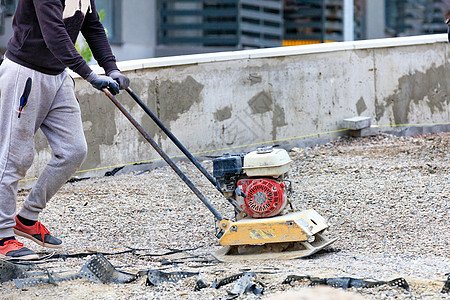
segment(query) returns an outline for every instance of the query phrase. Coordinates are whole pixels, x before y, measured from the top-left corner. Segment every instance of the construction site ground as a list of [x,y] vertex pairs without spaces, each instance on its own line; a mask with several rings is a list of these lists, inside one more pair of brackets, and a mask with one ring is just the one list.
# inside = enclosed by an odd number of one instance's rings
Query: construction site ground
[[[306,275],[324,278],[345,276],[364,279],[387,280],[402,277],[409,283],[410,291],[386,285],[373,288],[353,288],[344,292],[336,290],[336,294],[327,299],[337,298],[337,294],[348,296],[352,293],[367,299],[450,299],[450,294],[441,292],[450,269],[450,132],[411,137],[397,137],[385,134],[367,138],[340,138],[324,145],[306,149],[294,148],[289,152],[293,161],[290,174],[294,189],[293,204],[297,210],[314,209],[328,220],[330,227],[325,235],[340,238],[324,251],[305,259],[261,261],[243,261],[239,263],[218,263],[210,254],[219,248],[213,216],[168,166],[122,175],[92,178],[65,184],[41,215],[41,221],[57,236],[63,239],[64,247],[55,254],[70,254],[97,251],[112,253],[136,249],[132,252],[105,256],[119,270],[133,273],[154,268],[166,272],[180,271],[199,272],[202,280],[209,285],[217,280],[246,271],[256,272],[258,281],[264,285],[264,295],[244,294],[241,299],[262,299],[286,292],[299,291],[304,295],[311,291],[308,280],[285,284],[281,284],[288,275]],[[145,286],[145,276],[132,283],[126,284],[97,284],[84,279],[62,282],[57,285],[46,284],[19,290],[12,281],[0,284],[0,299],[225,299],[233,284],[214,289],[209,287],[194,292],[197,276],[153,286]],[[180,167],[221,213],[228,218],[233,218],[232,207],[190,163],[178,162]],[[34,267],[48,270],[53,273],[76,274],[91,256],[75,258],[50,258]],[[24,239],[19,239],[36,252],[53,253]],[[18,196],[18,208],[29,191],[21,190]],[[208,170],[212,170],[212,161],[201,162]],[[175,250],[184,250],[174,254],[157,256]],[[307,299],[305,295],[295,297],[291,299]],[[315,295],[308,299],[320,299]]]

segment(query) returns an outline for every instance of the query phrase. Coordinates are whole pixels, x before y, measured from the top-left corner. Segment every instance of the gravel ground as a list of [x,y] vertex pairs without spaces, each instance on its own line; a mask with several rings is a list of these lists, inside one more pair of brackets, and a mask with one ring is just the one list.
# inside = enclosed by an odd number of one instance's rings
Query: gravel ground
[[[367,289],[350,289],[363,297],[378,299],[450,299],[450,294],[440,293],[450,269],[450,133],[442,133],[405,138],[381,134],[371,138],[343,138],[315,148],[300,149],[294,148],[290,153],[293,162],[290,174],[295,189],[293,203],[298,210],[313,208],[328,219],[330,227],[327,236],[340,238],[324,251],[306,259],[231,263],[212,262],[209,253],[219,249],[212,215],[167,166],[141,173],[90,179],[66,184],[54,198],[42,215],[40,220],[56,235],[62,237],[65,247],[56,253],[76,253],[94,250],[117,252],[129,249],[144,249],[131,253],[106,256],[120,270],[131,272],[150,269],[199,272],[206,284],[245,271],[256,272],[258,279],[265,287],[264,297],[287,291],[303,290],[309,283],[305,281],[288,285],[280,283],[289,275],[307,275],[321,277],[337,277],[346,276],[369,279],[386,280],[402,277],[408,281],[411,291],[385,286]],[[196,292],[192,290],[198,277],[193,277],[174,283],[165,283],[155,287],[145,286],[144,278],[130,284],[120,285],[112,284],[104,285],[82,280],[61,283],[57,286],[45,285],[18,290],[12,282],[0,284],[0,298],[5,299],[80,299],[225,299],[233,284],[217,289],[206,288]],[[232,217],[230,207],[208,182],[189,163],[179,162],[180,166],[218,210],[228,217]],[[84,258],[52,259],[38,266],[56,272],[76,273],[91,257]],[[195,249],[172,255],[153,256],[166,253],[171,249]],[[247,293],[242,299],[257,299],[262,297]],[[22,202],[28,191],[20,191],[18,205]],[[39,247],[24,241],[34,251],[43,251]],[[202,164],[211,171],[212,161],[206,161]]]

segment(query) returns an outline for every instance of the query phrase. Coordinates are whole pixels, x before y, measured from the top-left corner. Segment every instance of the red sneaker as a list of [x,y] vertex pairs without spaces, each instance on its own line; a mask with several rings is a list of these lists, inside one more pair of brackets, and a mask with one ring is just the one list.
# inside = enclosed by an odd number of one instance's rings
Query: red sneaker
[[29,260],[38,259],[39,257],[35,252],[23,246],[23,244],[18,241],[14,239],[15,240],[9,240],[5,242],[3,246],[0,246],[0,256],[1,258],[12,259],[18,259]]
[[14,232],[16,235],[24,237],[29,239],[42,246],[50,248],[62,248],[62,241],[59,239],[51,235],[49,231],[42,223],[38,222],[31,226],[26,226],[21,223],[16,216],[15,218],[16,224],[14,227]]

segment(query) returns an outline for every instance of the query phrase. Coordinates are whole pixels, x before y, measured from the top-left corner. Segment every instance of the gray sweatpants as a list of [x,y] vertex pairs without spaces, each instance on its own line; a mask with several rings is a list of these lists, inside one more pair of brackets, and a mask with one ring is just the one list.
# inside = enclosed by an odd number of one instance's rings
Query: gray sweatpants
[[[19,214],[24,217],[31,220],[38,220],[38,215],[45,207],[47,202],[81,165],[86,156],[87,147],[82,125],[80,108],[74,93],[74,83],[67,71],[55,76],[45,74],[22,66],[6,59],[0,66],[0,210],[0,238],[13,236],[14,217],[16,212],[16,199],[18,182],[23,178],[33,162],[34,154],[34,136],[39,128],[43,131],[53,151],[53,156],[44,169],[27,197]],[[20,99],[23,94],[28,77],[32,79],[32,85],[27,105],[22,111],[19,118]]]

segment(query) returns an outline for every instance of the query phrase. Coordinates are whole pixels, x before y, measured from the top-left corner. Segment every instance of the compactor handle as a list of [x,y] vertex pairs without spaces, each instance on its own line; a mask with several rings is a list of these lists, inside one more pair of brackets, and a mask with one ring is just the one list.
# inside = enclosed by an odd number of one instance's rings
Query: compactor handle
[[159,146],[150,136],[143,128],[131,115],[124,107],[108,89],[104,88],[102,90],[106,95],[116,106],[135,127],[142,135],[152,146],[158,153],[169,165],[175,172],[188,186],[204,204],[211,212],[214,216],[219,222],[223,220],[223,217],[201,193],[179,168],[176,165],[170,158]]

